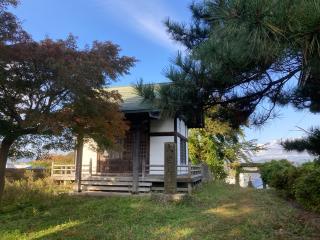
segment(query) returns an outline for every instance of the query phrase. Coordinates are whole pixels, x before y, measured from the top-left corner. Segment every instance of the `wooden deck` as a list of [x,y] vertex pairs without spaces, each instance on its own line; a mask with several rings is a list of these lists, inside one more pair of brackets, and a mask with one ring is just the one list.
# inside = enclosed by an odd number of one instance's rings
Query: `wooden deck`
[[[133,180],[132,175],[128,173],[124,174],[114,174],[96,173],[92,173],[92,167],[88,166],[83,166],[81,183],[83,191],[94,191],[117,192],[130,192],[131,190]],[[191,192],[193,187],[202,182],[202,169],[201,165],[177,165],[177,192]],[[144,193],[152,191],[164,191],[164,165],[149,165],[147,173],[140,173],[139,182],[139,192]],[[51,177],[57,181],[75,181],[75,165],[58,165],[52,164]]]

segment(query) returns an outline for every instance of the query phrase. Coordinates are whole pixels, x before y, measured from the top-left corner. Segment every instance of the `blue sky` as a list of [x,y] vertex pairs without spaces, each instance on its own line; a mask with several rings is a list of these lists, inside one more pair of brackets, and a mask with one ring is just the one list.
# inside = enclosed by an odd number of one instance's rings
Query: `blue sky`
[[[114,85],[127,85],[133,83],[142,78],[147,82],[162,82],[166,80],[163,74],[165,68],[169,66],[170,60],[176,55],[177,51],[183,49],[179,45],[173,42],[166,33],[163,21],[168,17],[178,21],[188,22],[190,15],[187,5],[192,1],[170,0],[74,0],[22,0],[20,6],[13,11],[20,18],[24,27],[36,40],[40,40],[47,36],[54,39],[65,38],[71,33],[78,37],[79,46],[83,46],[95,40],[109,40],[121,46],[123,55],[135,56],[139,61],[131,71],[131,74],[118,80]],[[254,128],[246,130],[247,139],[256,139],[261,143],[277,139],[300,137],[303,133],[294,126],[305,128],[318,124],[320,116],[304,112],[298,112],[289,106],[278,110],[280,117],[269,121],[266,125],[259,129]]]

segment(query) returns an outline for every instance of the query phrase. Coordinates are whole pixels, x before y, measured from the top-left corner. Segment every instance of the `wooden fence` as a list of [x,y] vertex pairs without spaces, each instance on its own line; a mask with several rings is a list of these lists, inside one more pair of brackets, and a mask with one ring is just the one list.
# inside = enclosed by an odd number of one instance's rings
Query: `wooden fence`
[[58,180],[75,180],[75,171],[76,173],[75,165],[73,164],[63,164],[65,165],[59,164],[54,164],[54,162],[52,162],[51,171],[51,175],[53,179]]
[[[177,165],[177,175],[188,175],[190,176],[199,175],[202,173],[202,169],[201,165]],[[146,165],[148,174],[153,175],[163,175],[164,173],[164,165]]]
[[[53,162],[52,161],[51,171],[51,175],[53,179],[58,180],[68,180],[72,181],[75,180],[76,174],[76,168],[75,164],[56,164]],[[90,163],[86,165],[82,165],[82,175],[88,176],[92,175],[92,163],[90,160]]]

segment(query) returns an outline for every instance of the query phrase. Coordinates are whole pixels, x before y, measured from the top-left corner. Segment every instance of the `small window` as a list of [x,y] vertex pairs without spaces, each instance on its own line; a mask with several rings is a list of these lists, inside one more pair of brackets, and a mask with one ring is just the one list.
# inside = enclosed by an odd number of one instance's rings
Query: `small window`
[[185,165],[186,163],[186,141],[182,139],[180,139],[180,163],[181,165]]

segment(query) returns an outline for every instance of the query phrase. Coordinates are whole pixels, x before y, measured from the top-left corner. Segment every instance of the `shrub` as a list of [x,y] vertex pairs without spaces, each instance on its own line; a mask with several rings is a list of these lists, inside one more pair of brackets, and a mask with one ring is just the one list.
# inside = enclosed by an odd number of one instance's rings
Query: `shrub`
[[295,197],[297,201],[305,207],[312,210],[320,212],[320,166],[314,163],[310,163],[302,165],[299,170],[300,176],[296,179],[294,188],[295,190]]
[[286,160],[271,160],[273,161],[264,164],[260,167],[261,177],[263,181],[271,187],[275,188],[280,192],[285,194],[286,197],[295,198],[297,201],[299,203],[308,209],[320,212],[320,165],[317,161],[311,162],[306,163],[298,167],[293,166],[291,163]]
[[275,188],[286,195],[286,197],[294,197],[294,184],[295,180],[298,176],[298,172],[296,167],[291,164],[288,160],[273,160],[264,164],[260,167],[261,177],[263,181],[271,187]]

